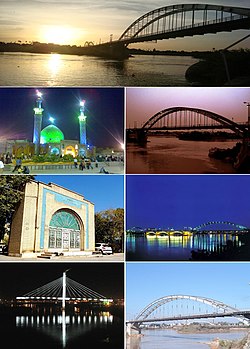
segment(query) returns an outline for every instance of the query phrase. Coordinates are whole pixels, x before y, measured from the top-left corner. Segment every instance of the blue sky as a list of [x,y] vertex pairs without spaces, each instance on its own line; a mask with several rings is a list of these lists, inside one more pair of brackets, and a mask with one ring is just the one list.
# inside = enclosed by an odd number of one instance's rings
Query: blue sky
[[169,263],[127,263],[126,268],[126,313],[127,319],[133,318],[146,306],[151,302],[164,296],[178,294],[200,296],[214,299],[240,309],[250,309],[250,263],[186,263]]
[[184,176],[180,175],[129,175],[126,180],[127,184],[126,187],[127,197],[126,201],[127,207],[126,217],[127,225],[127,229],[134,227],[156,227],[182,229],[185,227],[195,227],[211,221],[219,221],[230,222],[250,227],[250,176],[246,175],[188,175]]
[[112,208],[124,208],[124,196],[123,191],[124,183],[124,179],[123,175],[41,175],[35,177],[35,179],[42,182],[47,183],[51,182],[62,186],[66,188],[76,192],[84,196],[86,200],[88,200],[95,204],[95,212],[100,212],[100,211]]

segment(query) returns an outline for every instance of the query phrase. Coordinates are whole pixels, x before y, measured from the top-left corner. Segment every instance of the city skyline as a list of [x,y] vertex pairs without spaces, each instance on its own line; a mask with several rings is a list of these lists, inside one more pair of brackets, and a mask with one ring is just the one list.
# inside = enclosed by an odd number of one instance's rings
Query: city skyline
[[[67,0],[22,0],[21,2],[16,0],[9,1],[3,0],[0,5],[0,10],[3,18],[0,23],[1,41],[30,41],[51,42],[61,44],[84,45],[85,41],[92,41],[96,43],[109,41],[111,34],[114,39],[118,39],[125,29],[140,16],[154,9],[169,5],[191,3],[187,0],[177,0],[167,3],[163,0],[151,0],[145,3],[141,0],[136,1],[130,0],[124,1],[118,3],[114,0],[91,1],[87,0],[83,1],[75,0],[71,1]],[[215,35],[196,36],[191,38],[165,40],[158,43],[149,43],[138,45],[144,48],[150,48],[177,50],[212,50],[213,48],[220,49],[224,48],[246,35],[246,30],[238,30],[231,33],[219,33]],[[249,7],[249,0],[240,0],[236,3],[238,7]],[[235,2],[232,0],[221,0],[219,5],[234,6]],[[249,47],[249,40],[246,40],[234,47]],[[218,4],[217,0],[210,0],[209,4]],[[208,2],[204,0],[200,0],[199,3],[204,4]],[[57,10],[60,5],[60,11]]]
[[250,218],[248,213],[250,209],[250,204],[249,199],[250,195],[249,176],[225,175],[208,175],[204,176],[190,175],[183,176],[181,175],[152,175],[148,176],[138,175],[131,175],[126,177],[126,230],[134,227],[149,228],[149,227],[182,229],[185,227],[196,227],[202,224],[213,221],[228,222],[250,227]]
[[247,105],[243,102],[250,102],[250,94],[247,88],[233,88],[228,89],[227,87],[218,88],[214,87],[213,88],[185,87],[142,88],[141,89],[131,87],[126,90],[126,128],[140,127],[151,117],[158,112],[164,109],[181,106],[186,107],[191,107],[203,109],[216,113],[236,122],[246,122],[248,115]]
[[93,175],[84,176],[74,175],[40,175],[35,176],[35,180],[42,182],[47,184],[51,182],[66,188],[72,191],[84,196],[85,199],[91,202],[95,205],[95,212],[98,212],[109,209],[124,208],[124,181],[122,175],[111,175],[107,176]]
[[[78,140],[80,136],[79,131],[80,100],[85,100],[85,114],[87,117],[87,141],[89,145],[100,147],[112,147],[122,151],[123,140],[124,118],[123,104],[124,102],[124,92],[122,88],[38,88],[43,95],[42,100],[43,114],[42,129],[51,123],[50,117],[54,119],[53,123],[64,133],[65,139]],[[32,141],[33,135],[33,125],[34,113],[33,109],[36,105],[36,88],[0,88],[0,104],[1,112],[0,121],[3,126],[0,133],[0,142],[9,139],[27,139]]]
[[126,309],[127,319],[132,319],[136,317],[141,310],[153,301],[159,298],[170,295],[190,295],[210,298],[219,301],[223,302],[227,305],[241,309],[250,309],[250,289],[248,276],[250,271],[250,267],[249,263],[233,263],[229,262],[223,263],[181,263],[183,262],[173,263],[169,262],[167,263],[127,263],[126,268]]

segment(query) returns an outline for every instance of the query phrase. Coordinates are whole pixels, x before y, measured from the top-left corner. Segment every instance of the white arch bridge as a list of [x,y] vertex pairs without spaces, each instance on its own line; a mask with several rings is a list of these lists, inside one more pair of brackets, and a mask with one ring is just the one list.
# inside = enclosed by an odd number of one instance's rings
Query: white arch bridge
[[189,295],[168,295],[170,296],[165,296],[154,301],[148,305],[139,313],[135,319],[126,321],[127,331],[129,334],[132,329],[136,330],[140,332],[142,328],[146,323],[171,322],[186,320],[194,320],[218,318],[232,317],[245,324],[246,325],[250,325],[250,310],[241,310],[216,300],[204,297]]

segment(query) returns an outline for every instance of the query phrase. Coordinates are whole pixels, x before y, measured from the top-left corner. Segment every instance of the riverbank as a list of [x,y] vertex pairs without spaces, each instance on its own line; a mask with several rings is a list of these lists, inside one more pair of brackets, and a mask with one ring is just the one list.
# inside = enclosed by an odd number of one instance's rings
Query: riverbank
[[210,349],[249,349],[250,347],[250,333],[241,340],[236,340],[232,341],[226,340],[222,340],[216,339],[212,341],[209,345],[210,345]]
[[250,83],[250,50],[242,50],[226,51],[221,51],[197,53],[192,56],[201,60],[194,64],[187,69],[185,76],[187,80],[196,86],[246,86],[248,87]]

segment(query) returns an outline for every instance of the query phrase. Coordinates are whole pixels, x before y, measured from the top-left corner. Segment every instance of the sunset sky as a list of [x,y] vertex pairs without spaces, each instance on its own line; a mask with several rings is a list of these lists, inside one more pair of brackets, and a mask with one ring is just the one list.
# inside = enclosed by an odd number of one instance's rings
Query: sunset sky
[[[0,24],[0,40],[5,42],[14,41],[29,41],[52,42],[62,44],[73,44],[82,45],[87,41],[93,41],[98,44],[101,41],[109,41],[110,34],[113,34],[113,38],[117,39],[128,26],[139,17],[148,12],[157,8],[169,5],[188,3],[193,3],[189,0],[151,0],[147,1],[139,0],[128,0],[124,1],[106,0],[1,0],[0,5],[0,11],[1,15]],[[153,43],[147,43],[142,46],[147,48],[191,50],[199,49],[210,50],[213,48],[223,48],[231,44],[246,35],[249,31],[240,30],[230,33],[224,33],[202,36],[196,36],[192,38],[176,39],[160,41],[159,44]],[[236,5],[235,0],[220,0],[219,4],[223,5],[232,6]],[[249,0],[240,0],[236,2],[238,7],[249,7]],[[249,38],[237,47],[246,47],[250,45]],[[218,4],[218,0],[209,0],[208,4]],[[199,0],[198,3],[207,3],[207,0]]]
[[211,111],[226,117],[235,121],[247,121],[247,117],[248,113],[246,104],[243,102],[250,102],[250,91],[246,88],[207,88],[167,87],[162,88],[128,88],[126,91],[126,116],[127,128],[133,128],[136,122],[138,128],[140,126],[156,113],[164,109],[171,107],[183,106],[188,107],[195,107]]

